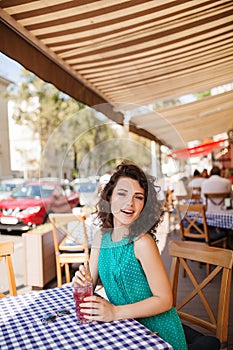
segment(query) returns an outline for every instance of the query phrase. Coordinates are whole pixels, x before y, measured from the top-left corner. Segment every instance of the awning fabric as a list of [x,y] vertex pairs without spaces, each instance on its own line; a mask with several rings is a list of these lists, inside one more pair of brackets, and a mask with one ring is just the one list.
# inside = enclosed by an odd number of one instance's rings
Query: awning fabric
[[232,127],[233,100],[232,92],[224,90],[219,95],[206,97],[199,101],[180,106],[168,103],[184,95],[197,94],[221,85],[233,83],[233,11],[232,0],[146,0],[88,0],[0,0],[0,30],[1,34],[0,49],[4,54],[18,62],[44,80],[53,84],[60,90],[80,101],[102,112],[119,124],[123,124],[128,111],[141,106],[154,105],[154,111],[162,114],[162,119],[155,113],[139,114],[130,119],[129,130],[152,140],[160,141],[175,150],[186,147],[189,141],[205,139],[224,132]]
[[215,142],[206,143],[190,148],[186,148],[174,151],[173,152],[169,154],[169,156],[177,160],[183,160],[187,159],[191,157],[199,157],[207,155],[221,148],[226,144],[227,140],[228,139],[221,139],[223,140],[213,141]]

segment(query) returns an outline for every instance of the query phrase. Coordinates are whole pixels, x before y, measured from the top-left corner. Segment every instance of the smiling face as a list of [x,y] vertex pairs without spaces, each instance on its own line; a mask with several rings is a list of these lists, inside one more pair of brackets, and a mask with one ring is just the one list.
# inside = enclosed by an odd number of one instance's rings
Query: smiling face
[[114,227],[130,226],[139,216],[144,206],[145,199],[145,195],[144,190],[140,185],[138,181],[127,177],[120,177],[113,191],[110,203],[111,203],[111,210],[113,215]]

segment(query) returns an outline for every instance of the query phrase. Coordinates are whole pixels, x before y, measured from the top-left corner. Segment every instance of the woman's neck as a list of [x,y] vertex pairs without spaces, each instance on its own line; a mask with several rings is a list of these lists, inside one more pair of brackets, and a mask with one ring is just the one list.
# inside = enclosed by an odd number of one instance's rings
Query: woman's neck
[[127,226],[123,226],[121,227],[114,227],[113,232],[112,230],[111,237],[112,241],[119,241],[128,236],[129,232],[129,228]]

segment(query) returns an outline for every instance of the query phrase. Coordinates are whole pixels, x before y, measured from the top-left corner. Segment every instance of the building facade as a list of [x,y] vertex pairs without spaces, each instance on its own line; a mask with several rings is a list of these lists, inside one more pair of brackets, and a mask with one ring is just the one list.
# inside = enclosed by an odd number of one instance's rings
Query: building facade
[[0,179],[10,177],[12,176],[11,167],[10,147],[9,136],[8,112],[8,100],[5,96],[5,91],[6,93],[7,88],[12,82],[2,77],[0,77],[0,126],[1,124],[0,131]]

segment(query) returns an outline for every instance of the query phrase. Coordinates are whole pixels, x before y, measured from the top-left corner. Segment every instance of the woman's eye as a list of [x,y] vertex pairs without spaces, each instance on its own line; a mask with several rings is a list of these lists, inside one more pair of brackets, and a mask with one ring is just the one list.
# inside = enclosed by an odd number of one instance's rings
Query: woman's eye
[[126,193],[122,192],[118,192],[118,196],[126,196]]
[[142,196],[136,196],[135,198],[140,200],[140,201],[144,200],[144,197]]

